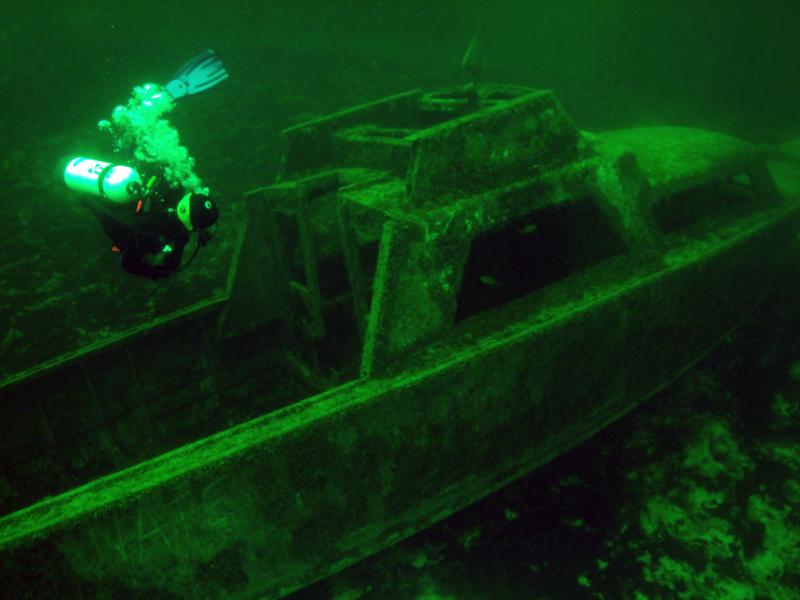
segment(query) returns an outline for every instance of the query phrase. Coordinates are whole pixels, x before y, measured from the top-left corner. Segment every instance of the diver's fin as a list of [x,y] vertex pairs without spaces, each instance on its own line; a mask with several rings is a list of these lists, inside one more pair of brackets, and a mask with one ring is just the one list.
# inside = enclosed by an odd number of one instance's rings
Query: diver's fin
[[214,50],[209,49],[191,59],[178,70],[170,82],[166,84],[165,88],[170,95],[175,100],[202,92],[218,84],[227,78],[228,74],[220,58]]

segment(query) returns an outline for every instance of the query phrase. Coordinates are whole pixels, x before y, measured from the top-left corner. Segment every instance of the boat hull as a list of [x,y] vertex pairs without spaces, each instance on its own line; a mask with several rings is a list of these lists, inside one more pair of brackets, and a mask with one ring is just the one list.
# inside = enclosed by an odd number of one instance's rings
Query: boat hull
[[[338,570],[400,540],[457,511],[583,441],[668,384],[724,339],[760,302],[781,273],[785,249],[790,246],[798,224],[798,209],[783,205],[741,221],[711,242],[677,245],[656,261],[629,264],[615,258],[572,278],[473,319],[416,355],[393,376],[357,381],[248,422],[5,517],[0,523],[5,591],[42,595],[57,589],[93,595],[137,593],[157,597],[278,597]],[[58,573],[56,582],[44,573]]]

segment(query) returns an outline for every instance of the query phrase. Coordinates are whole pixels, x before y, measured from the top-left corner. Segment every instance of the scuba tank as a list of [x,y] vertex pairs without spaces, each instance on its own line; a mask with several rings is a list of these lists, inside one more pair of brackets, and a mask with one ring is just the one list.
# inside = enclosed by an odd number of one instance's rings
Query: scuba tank
[[101,197],[113,203],[122,204],[134,201],[142,191],[142,179],[135,169],[131,167],[83,157],[76,157],[69,162],[64,173],[64,179],[67,186],[75,191]]

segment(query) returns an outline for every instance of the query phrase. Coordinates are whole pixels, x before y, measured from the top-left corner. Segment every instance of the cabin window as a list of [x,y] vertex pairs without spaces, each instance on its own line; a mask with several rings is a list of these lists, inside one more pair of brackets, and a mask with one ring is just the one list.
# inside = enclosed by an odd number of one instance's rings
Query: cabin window
[[460,289],[455,320],[457,322],[483,311],[499,307],[514,299],[536,292],[604,260],[625,251],[624,244],[593,199],[584,199],[554,205],[533,213],[498,230],[483,233],[473,240]]
[[763,201],[750,184],[746,176],[742,175],[736,178],[716,179],[658,199],[653,206],[653,215],[658,226],[664,234],[676,233],[701,223],[718,223],[722,220],[728,220],[746,215],[762,205]]

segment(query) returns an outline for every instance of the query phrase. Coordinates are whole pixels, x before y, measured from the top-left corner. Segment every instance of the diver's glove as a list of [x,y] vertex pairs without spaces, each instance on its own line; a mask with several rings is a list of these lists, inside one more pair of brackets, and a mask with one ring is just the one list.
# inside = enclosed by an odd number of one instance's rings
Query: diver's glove
[[175,102],[182,98],[202,92],[214,86],[228,78],[228,74],[220,58],[214,50],[209,49],[191,59],[178,70],[170,82],[163,86]]

